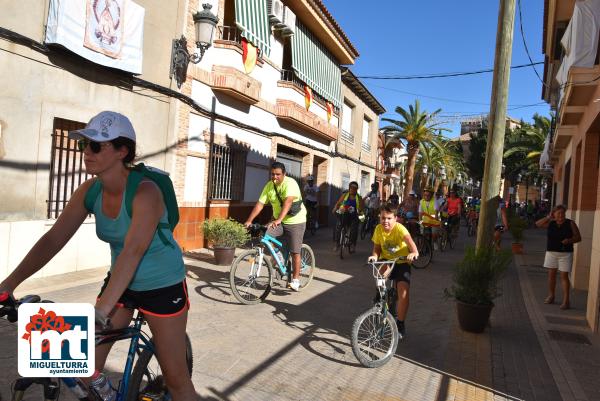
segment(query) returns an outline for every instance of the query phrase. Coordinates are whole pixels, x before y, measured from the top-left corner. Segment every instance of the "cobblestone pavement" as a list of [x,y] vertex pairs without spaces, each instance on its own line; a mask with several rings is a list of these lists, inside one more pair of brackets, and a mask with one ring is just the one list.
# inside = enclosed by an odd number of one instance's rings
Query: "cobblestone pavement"
[[[521,268],[512,267],[504,282],[504,296],[498,298],[489,327],[484,334],[472,334],[461,331],[457,323],[454,303],[442,297],[443,289],[450,284],[451,267],[462,255],[462,251],[470,239],[460,238],[456,249],[435,256],[432,264],[424,270],[413,270],[410,311],[407,320],[407,338],[400,343],[396,356],[386,365],[375,370],[360,367],[351,350],[350,331],[353,320],[369,306],[375,289],[371,273],[363,264],[370,251],[370,240],[359,241],[356,255],[342,261],[331,250],[331,231],[325,229],[306,239],[315,250],[318,268],[313,284],[298,294],[277,285],[263,304],[251,306],[240,305],[231,294],[228,281],[228,266],[216,266],[207,252],[201,249],[186,260],[191,302],[188,331],[194,350],[194,383],[202,399],[216,400],[500,400],[520,398],[542,400],[567,399],[554,381],[554,367],[543,358],[546,350],[538,340],[536,326],[529,319],[528,297],[520,294]],[[32,280],[23,285],[17,294],[40,293],[46,298],[63,302],[93,302],[105,269]],[[0,350],[7,373],[0,376],[0,396],[9,400],[10,382],[17,377],[16,360],[16,326],[0,320]],[[125,344],[118,344],[109,358],[107,371],[118,372],[124,366]],[[40,389],[35,389],[26,399],[40,400]],[[63,399],[72,399],[65,388]],[[118,375],[114,373],[113,381],[118,382]]]

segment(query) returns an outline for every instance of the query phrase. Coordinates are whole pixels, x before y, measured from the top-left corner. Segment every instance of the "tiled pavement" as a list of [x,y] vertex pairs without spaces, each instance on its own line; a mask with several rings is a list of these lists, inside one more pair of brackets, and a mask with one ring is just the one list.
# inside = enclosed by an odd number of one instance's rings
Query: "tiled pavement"
[[[526,308],[528,297],[521,295],[519,281],[522,270],[512,266],[504,282],[504,296],[500,297],[492,314],[491,325],[484,334],[463,333],[458,327],[453,303],[443,298],[443,288],[449,285],[452,264],[460,258],[467,239],[460,240],[457,249],[438,256],[427,269],[414,271],[409,316],[407,320],[408,337],[400,344],[396,357],[379,369],[362,369],[352,354],[349,338],[350,328],[355,317],[368,307],[374,290],[372,277],[363,264],[370,249],[369,241],[361,241],[356,256],[342,262],[330,249],[330,231],[324,230],[307,240],[316,251],[318,269],[314,282],[299,294],[277,286],[264,304],[252,306],[239,305],[231,295],[228,282],[228,267],[212,265],[210,256],[202,251],[187,260],[191,305],[188,330],[194,349],[194,382],[201,398],[212,400],[493,400],[515,399],[502,393],[534,400],[560,400],[565,394],[553,380],[554,366],[544,358],[545,349],[537,340],[535,324],[530,322]],[[66,302],[93,301],[102,276],[102,268],[84,273],[75,273],[26,283],[17,295],[32,292],[42,293],[46,298]],[[6,322],[0,322],[0,348],[6,374],[0,375],[0,396],[9,400],[9,384],[16,376],[16,347],[13,340],[15,328]],[[125,349],[120,344],[111,357],[106,369],[117,372],[122,366]],[[570,357],[582,366],[595,360],[585,355],[576,356],[576,349]],[[40,400],[38,390],[27,399]],[[63,399],[71,399],[65,390]],[[598,399],[587,394],[588,400]],[[584,383],[579,387],[588,390]]]

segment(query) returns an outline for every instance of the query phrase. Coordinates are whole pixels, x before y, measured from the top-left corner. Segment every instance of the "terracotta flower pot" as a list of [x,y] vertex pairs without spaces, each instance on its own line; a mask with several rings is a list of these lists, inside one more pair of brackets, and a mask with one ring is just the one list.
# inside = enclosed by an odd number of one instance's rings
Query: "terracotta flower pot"
[[465,303],[457,300],[456,302],[459,325],[463,330],[468,332],[479,333],[483,332],[489,320],[493,304],[489,305],[478,305]]
[[235,247],[226,248],[220,247],[214,247],[214,254],[215,260],[217,265],[231,265],[235,256]]
[[523,244],[521,243],[516,242],[512,243],[512,252],[515,254],[522,254],[523,252]]

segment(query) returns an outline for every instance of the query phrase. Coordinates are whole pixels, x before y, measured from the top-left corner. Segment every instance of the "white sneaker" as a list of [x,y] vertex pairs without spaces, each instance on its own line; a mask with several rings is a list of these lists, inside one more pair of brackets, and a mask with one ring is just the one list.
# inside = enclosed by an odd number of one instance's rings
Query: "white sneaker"
[[292,280],[289,284],[289,286],[292,290],[297,291],[301,290],[300,289],[300,283],[299,279],[292,279]]

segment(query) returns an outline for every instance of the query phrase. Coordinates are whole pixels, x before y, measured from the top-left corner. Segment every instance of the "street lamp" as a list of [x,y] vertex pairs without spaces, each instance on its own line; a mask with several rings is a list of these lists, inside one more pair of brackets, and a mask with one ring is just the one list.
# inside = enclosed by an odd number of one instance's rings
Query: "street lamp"
[[174,39],[172,45],[172,55],[170,73],[170,78],[175,77],[178,88],[185,82],[189,63],[198,64],[201,60],[206,50],[212,45],[214,32],[216,25],[219,21],[218,17],[211,12],[212,5],[208,3],[204,3],[202,11],[196,12],[193,17],[195,32],[195,40],[196,46],[199,50],[199,54],[194,53],[190,54],[187,49],[187,40],[183,34],[180,39]]

